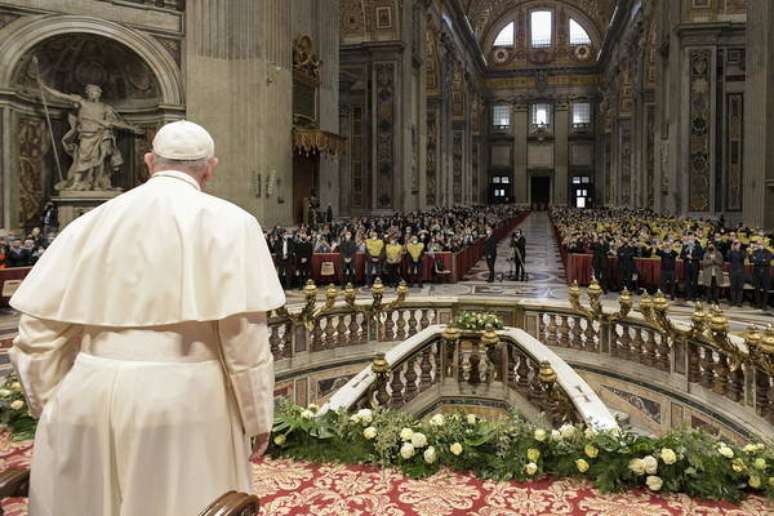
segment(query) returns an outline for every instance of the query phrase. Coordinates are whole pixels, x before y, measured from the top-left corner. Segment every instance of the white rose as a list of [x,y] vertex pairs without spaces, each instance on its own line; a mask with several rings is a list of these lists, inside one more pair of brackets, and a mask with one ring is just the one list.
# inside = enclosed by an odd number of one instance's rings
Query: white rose
[[412,435],[411,441],[412,445],[416,448],[424,448],[428,444],[426,436],[421,433],[417,432]]
[[437,456],[435,448],[432,445],[425,450],[423,456],[426,463],[430,464],[434,463],[437,459]]
[[11,384],[10,388],[14,391],[21,391],[22,388],[20,383],[19,382],[15,382]]
[[311,419],[314,417],[314,413],[310,410],[308,409],[306,409],[302,411],[301,416],[302,418],[307,419]]
[[24,401],[20,400],[14,400],[10,405],[10,407],[14,410],[19,410],[25,407]]
[[[744,446],[743,451],[747,453],[753,453],[757,450],[757,446],[754,444],[748,444]],[[0,391],[0,396],[3,396],[2,391]]]
[[456,456],[458,456],[462,453],[463,449],[462,445],[458,442],[454,442],[450,447],[450,452]]
[[645,474],[645,465],[643,460],[638,458],[630,460],[628,467],[632,471],[639,476]]
[[406,442],[411,440],[413,435],[413,431],[409,428],[403,428],[400,433],[400,437],[402,441]]
[[443,414],[438,413],[440,414],[435,414],[430,420],[430,425],[439,427],[444,425],[445,421]]
[[409,459],[414,456],[415,452],[415,450],[414,446],[410,443],[404,443],[401,448],[400,451],[400,455],[405,459]]
[[356,414],[354,414],[350,416],[350,422],[355,423],[353,424],[358,424],[360,423],[360,419],[358,415]]
[[576,429],[573,425],[567,424],[561,426],[559,430],[559,431],[563,439],[570,439],[575,435]]
[[357,414],[358,418],[361,423],[369,424],[372,422],[373,418],[373,414],[371,410],[369,409],[360,409]]
[[734,453],[732,449],[729,447],[724,445],[719,448],[718,451],[723,457],[729,458],[729,459],[734,457]]
[[525,467],[525,471],[527,475],[531,476],[535,474],[538,470],[538,466],[533,462],[529,462]]
[[545,430],[541,428],[539,428],[534,431],[534,439],[540,442],[546,441],[545,440],[547,436],[547,435]]
[[477,423],[477,417],[473,414],[468,414],[466,418],[468,424],[473,425]]
[[585,429],[584,434],[585,438],[589,440],[593,439],[597,434],[597,432],[593,429],[589,427]]
[[662,488],[663,480],[658,476],[651,475],[646,478],[646,486],[653,491],[658,491]]
[[767,463],[765,459],[761,457],[758,457],[754,462],[754,467],[757,469],[761,470],[765,470],[767,467]]
[[377,431],[375,427],[371,426],[369,426],[363,431],[363,435],[365,439],[370,440],[374,439],[377,435]]
[[668,448],[661,449],[660,457],[662,461],[666,464],[670,465],[676,463],[677,459],[676,453],[672,450]]
[[557,430],[552,430],[551,433],[551,440],[554,441],[558,441],[562,439],[561,433]]
[[658,462],[656,458],[650,455],[643,457],[643,461],[645,472],[649,475],[654,475],[657,471],[658,466]]

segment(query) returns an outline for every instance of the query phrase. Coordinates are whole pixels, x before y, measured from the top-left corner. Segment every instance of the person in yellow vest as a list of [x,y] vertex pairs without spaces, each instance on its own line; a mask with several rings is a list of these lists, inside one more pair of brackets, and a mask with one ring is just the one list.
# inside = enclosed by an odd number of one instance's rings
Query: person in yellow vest
[[385,254],[385,245],[383,240],[378,237],[376,231],[372,231],[365,243],[366,251],[366,280],[369,287],[373,284],[373,280],[375,276],[378,277],[382,275],[382,265]]
[[386,256],[388,279],[389,284],[395,287],[397,287],[401,279],[401,267],[404,251],[403,245],[398,242],[397,237],[394,233],[390,235],[389,242],[386,246]]
[[423,264],[424,252],[425,248],[424,243],[420,242],[415,234],[406,246],[409,259],[409,281],[420,288],[422,288]]

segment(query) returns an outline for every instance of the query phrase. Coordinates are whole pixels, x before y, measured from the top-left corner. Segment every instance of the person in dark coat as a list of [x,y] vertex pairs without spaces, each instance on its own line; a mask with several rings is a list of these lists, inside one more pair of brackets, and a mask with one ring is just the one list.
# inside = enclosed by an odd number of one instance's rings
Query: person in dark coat
[[484,252],[489,270],[489,276],[487,282],[494,282],[495,274],[495,265],[497,254],[497,240],[491,227],[487,227],[487,235],[484,246]]
[[719,286],[721,279],[723,260],[722,254],[715,248],[713,244],[709,244],[707,250],[702,259],[703,275],[703,284],[705,285],[707,302],[714,303],[718,303]]
[[344,283],[346,284],[351,283],[353,286],[356,282],[355,259],[357,251],[357,244],[353,241],[351,232],[347,231],[345,234],[344,239],[339,246],[339,250],[342,256],[343,264]]
[[769,250],[765,248],[761,242],[756,242],[753,247],[752,255],[750,259],[753,267],[753,284],[755,291],[755,301],[758,308],[762,310],[767,310],[769,285],[770,265],[772,258],[772,254]]
[[313,246],[308,235],[303,234],[298,242],[294,245],[293,252],[296,270],[295,274],[298,279],[299,288],[303,289],[312,272],[312,263]]
[[23,246],[21,240],[16,239],[11,242],[10,247],[7,252],[5,259],[5,264],[7,268],[20,267],[25,267],[29,265],[30,255],[29,251]]
[[592,253],[592,266],[595,278],[605,293],[608,291],[608,272],[609,268],[608,257],[610,250],[609,245],[605,239],[596,235],[594,235],[591,247]]
[[621,287],[625,287],[628,291],[633,292],[635,291],[635,287],[633,278],[636,271],[636,268],[634,259],[638,253],[633,243],[629,242],[624,242],[617,252],[618,262],[618,268],[620,275]]
[[686,297],[690,302],[698,298],[698,278],[701,260],[703,255],[701,245],[695,239],[693,235],[688,236],[681,252],[681,258],[684,262],[684,266],[686,287]]
[[271,252],[275,259],[276,269],[281,283],[284,289],[292,288],[289,267],[293,254],[293,242],[290,237],[290,233],[285,233],[279,235],[273,239],[271,247]]
[[58,210],[54,202],[48,201],[45,205],[42,218],[43,231],[45,235],[52,233],[57,233],[59,229],[59,225]]
[[673,248],[671,242],[663,242],[661,247],[656,253],[661,260],[660,267],[660,288],[664,295],[669,295],[670,299],[674,300],[675,288],[675,277],[676,261],[679,255]]
[[519,229],[513,234],[512,241],[514,248],[515,278],[518,281],[526,281],[526,272],[525,268],[526,258],[526,240],[521,230]]
[[747,254],[741,247],[740,241],[734,241],[728,253],[730,284],[730,303],[734,306],[742,306],[744,297],[745,271],[745,261]]

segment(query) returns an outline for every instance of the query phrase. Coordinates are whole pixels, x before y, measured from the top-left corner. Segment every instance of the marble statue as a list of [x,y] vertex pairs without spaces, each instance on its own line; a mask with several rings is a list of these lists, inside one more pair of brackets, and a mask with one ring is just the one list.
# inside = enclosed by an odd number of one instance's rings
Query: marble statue
[[144,135],[144,130],[128,123],[109,105],[101,101],[102,90],[98,85],[90,84],[85,87],[86,98],[73,94],[64,93],[47,86],[40,82],[41,89],[53,97],[77,106],[77,114],[68,114],[70,128],[62,139],[64,150],[73,160],[66,177],[55,185],[56,191],[106,191],[119,189],[113,187],[111,177],[124,162],[116,141],[116,129],[128,130],[137,135]]

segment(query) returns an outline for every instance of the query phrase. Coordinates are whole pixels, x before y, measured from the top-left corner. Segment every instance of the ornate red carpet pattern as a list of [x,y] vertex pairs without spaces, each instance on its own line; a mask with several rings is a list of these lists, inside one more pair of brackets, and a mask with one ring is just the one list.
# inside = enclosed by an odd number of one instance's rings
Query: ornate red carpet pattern
[[[388,516],[420,515],[435,516],[467,515],[474,516],[548,515],[602,515],[649,516],[692,515],[728,515],[741,516],[774,514],[774,504],[764,498],[750,497],[738,507],[730,504],[698,501],[683,495],[658,496],[645,491],[616,494],[603,494],[585,484],[569,480],[553,481],[547,480],[525,483],[481,481],[470,475],[448,472],[441,472],[426,480],[410,480],[395,472],[366,466],[317,465],[287,460],[265,459],[254,465],[254,488],[261,498],[263,515],[351,516],[383,515]],[[6,435],[0,435],[0,470],[28,467],[32,449],[31,442],[12,443]],[[7,516],[27,516],[27,499],[16,498],[3,500],[2,509]]]

